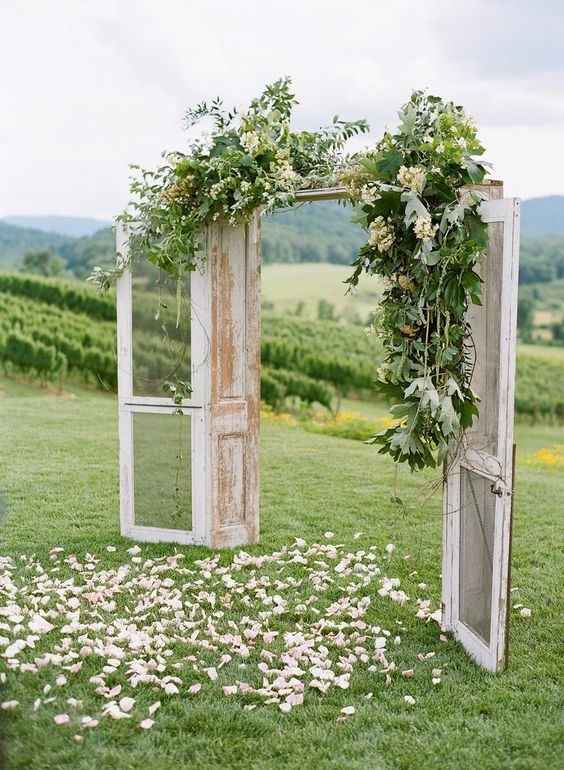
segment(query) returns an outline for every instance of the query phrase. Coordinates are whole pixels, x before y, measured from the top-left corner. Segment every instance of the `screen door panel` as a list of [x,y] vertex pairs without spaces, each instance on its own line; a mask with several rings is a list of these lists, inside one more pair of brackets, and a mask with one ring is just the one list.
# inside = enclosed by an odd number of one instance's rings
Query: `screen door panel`
[[512,463],[519,231],[519,200],[498,198],[502,188],[493,186],[485,189],[491,198],[481,206],[482,217],[488,224],[488,251],[479,269],[483,281],[481,306],[471,306],[468,315],[475,357],[471,384],[480,399],[480,416],[449,463],[445,480],[443,540],[443,625],[450,630],[479,664],[492,671],[502,670],[506,662],[506,633],[509,569],[509,549],[512,502]]
[[134,501],[133,512],[134,525],[171,529],[192,530],[191,416],[186,415],[134,412],[132,416]]
[[489,645],[491,632],[491,607],[495,519],[496,497],[492,495],[489,480],[465,468],[461,468],[460,504],[461,508],[460,524],[459,601],[459,618],[468,628],[479,636]]

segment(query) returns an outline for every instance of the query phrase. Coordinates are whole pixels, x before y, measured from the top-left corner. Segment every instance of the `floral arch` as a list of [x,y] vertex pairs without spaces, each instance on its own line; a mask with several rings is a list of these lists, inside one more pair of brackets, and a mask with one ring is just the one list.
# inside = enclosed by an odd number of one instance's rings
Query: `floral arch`
[[[131,187],[134,198],[131,210],[119,217],[117,260],[112,271],[96,270],[92,278],[104,289],[117,279],[120,433],[121,532],[134,538],[229,546],[258,541],[259,483],[258,440],[260,393],[260,214],[300,202],[339,198],[352,205],[354,218],[368,233],[347,283],[354,288],[363,275],[379,274],[387,280],[376,326],[386,349],[385,363],[375,375],[375,388],[391,402],[395,425],[372,439],[380,451],[413,469],[443,466],[444,494],[443,583],[444,619],[480,663],[494,670],[504,665],[512,486],[512,443],[518,237],[518,201],[502,197],[502,184],[485,180],[487,168],[475,126],[460,106],[416,90],[400,112],[397,132],[386,132],[373,148],[351,155],[344,153],[346,140],[369,129],[364,119],[347,123],[336,116],[330,126],[315,132],[294,132],[289,124],[295,101],[288,78],[272,84],[243,112],[225,110],[220,100],[199,105],[185,115],[189,127],[202,120],[212,120],[211,135],[193,140],[187,151],[166,153],[161,167],[150,172],[139,169]],[[161,308],[175,306],[176,329],[191,329],[190,355],[157,392],[144,392],[135,377],[135,299],[131,271],[148,262],[172,288],[170,301],[159,300],[155,318],[160,322]],[[150,493],[140,485],[139,442],[163,448],[166,438],[149,426],[168,425],[172,413],[186,449],[180,456],[189,479],[191,526],[153,526],[138,513]]]

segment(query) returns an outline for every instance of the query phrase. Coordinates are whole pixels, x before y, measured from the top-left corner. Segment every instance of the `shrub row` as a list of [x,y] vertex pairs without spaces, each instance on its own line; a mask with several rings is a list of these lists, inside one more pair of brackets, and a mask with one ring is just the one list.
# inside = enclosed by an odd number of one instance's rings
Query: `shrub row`
[[280,408],[287,398],[297,398],[307,404],[319,403],[328,409],[332,408],[334,392],[328,385],[299,373],[280,369],[272,369],[264,367],[261,372],[261,399],[276,409]]
[[45,344],[41,341],[30,338],[16,332],[11,332],[4,338],[0,337],[0,355],[4,366],[8,363],[25,373],[33,372],[43,381],[63,377],[67,367],[67,360],[64,354],[57,350],[54,346]]
[[43,302],[56,307],[63,308],[88,315],[92,319],[111,321],[116,319],[115,300],[112,296],[103,296],[85,286],[75,283],[40,277],[20,274],[0,274],[0,291],[9,294]]

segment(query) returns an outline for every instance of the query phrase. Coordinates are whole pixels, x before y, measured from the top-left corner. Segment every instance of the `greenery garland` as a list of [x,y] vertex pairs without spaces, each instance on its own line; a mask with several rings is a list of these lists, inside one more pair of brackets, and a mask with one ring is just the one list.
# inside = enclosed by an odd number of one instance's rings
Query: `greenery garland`
[[[297,103],[287,77],[266,87],[261,96],[251,102],[247,111],[225,110],[220,99],[198,105],[186,113],[186,128],[191,128],[202,120],[212,120],[212,130],[190,144],[188,152],[168,152],[163,154],[164,164],[152,171],[131,166],[137,173],[130,188],[135,198],[130,204],[130,210],[119,216],[118,221],[136,223],[129,242],[130,259],[145,259],[179,280],[187,272],[203,266],[203,234],[207,225],[220,219],[234,225],[246,221],[258,207],[264,212],[291,206],[296,202],[295,193],[298,189],[325,186],[349,161],[343,150],[345,144],[353,135],[368,132],[366,120],[350,122],[334,117],[331,124],[314,132],[290,130],[290,121],[293,108]],[[106,289],[127,265],[119,258],[115,268],[109,271],[96,268],[91,278],[102,289]]]
[[378,372],[377,389],[394,403],[392,411],[399,423],[371,439],[396,461],[407,462],[413,470],[442,463],[449,443],[470,427],[478,412],[478,400],[470,385],[475,356],[471,333],[465,319],[469,303],[480,303],[481,280],[475,269],[487,245],[487,230],[478,210],[484,196],[476,192],[462,192],[466,185],[483,182],[488,164],[477,159],[484,151],[474,126],[461,107],[417,90],[399,114],[400,122],[397,133],[386,132],[375,149],[356,157],[354,166],[340,176],[355,207],[355,220],[369,231],[369,240],[360,250],[349,285],[355,287],[362,272],[384,276],[386,286],[375,323],[375,331],[382,336],[387,355],[385,363]]
[[[348,157],[344,152],[346,140],[369,129],[365,120],[346,122],[335,116],[331,125],[316,132],[293,132],[289,126],[295,100],[287,78],[268,86],[245,112],[226,111],[219,99],[199,105],[185,114],[188,128],[205,118],[213,120],[211,135],[193,141],[187,153],[165,153],[163,165],[154,171],[140,170],[131,187],[135,199],[120,221],[136,223],[129,244],[130,259],[143,258],[180,281],[186,272],[203,266],[202,234],[212,221],[226,221],[233,225],[245,221],[259,206],[264,212],[294,204],[297,189],[343,184],[355,209],[355,220],[369,232],[368,240],[359,252],[349,284],[353,290],[363,273],[385,277],[386,287],[374,331],[382,336],[388,354],[378,374],[377,389],[395,403],[391,410],[399,423],[371,439],[397,462],[407,462],[413,470],[438,464],[445,458],[449,441],[460,437],[478,413],[477,398],[470,388],[473,354],[470,331],[464,319],[470,302],[480,302],[480,279],[475,269],[486,245],[486,229],[477,210],[483,197],[475,192],[461,192],[466,185],[483,182],[487,164],[476,159],[484,152],[473,124],[460,107],[417,90],[401,111],[397,133],[386,132],[374,149]],[[104,290],[127,266],[119,254],[115,267],[109,271],[96,268],[91,278]]]

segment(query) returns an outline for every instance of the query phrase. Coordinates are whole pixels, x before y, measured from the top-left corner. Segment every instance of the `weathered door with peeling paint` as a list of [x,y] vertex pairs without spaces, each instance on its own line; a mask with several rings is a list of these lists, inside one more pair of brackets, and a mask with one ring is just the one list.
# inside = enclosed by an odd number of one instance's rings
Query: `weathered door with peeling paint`
[[[256,542],[258,535],[258,440],[260,405],[260,234],[258,213],[247,226],[212,225],[206,235],[206,269],[189,275],[179,288],[175,281],[145,263],[140,269],[134,263],[119,279],[117,289],[118,343],[118,387],[120,454],[120,518],[122,535],[140,540],[206,544],[216,548]],[[170,385],[179,388],[179,383],[190,383],[192,390],[175,404],[170,393]],[[120,227],[117,236],[117,251],[127,260],[128,232]]]
[[489,185],[483,189],[490,198],[482,204],[482,216],[488,224],[489,246],[480,270],[483,281],[481,306],[472,306],[469,312],[474,362],[472,385],[480,398],[480,417],[448,465],[444,494],[443,563],[443,625],[450,630],[479,664],[492,671],[502,670],[506,663],[511,524],[513,489],[513,428],[519,238],[519,200],[504,199],[501,185]]

